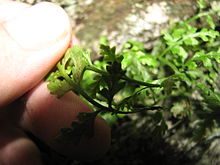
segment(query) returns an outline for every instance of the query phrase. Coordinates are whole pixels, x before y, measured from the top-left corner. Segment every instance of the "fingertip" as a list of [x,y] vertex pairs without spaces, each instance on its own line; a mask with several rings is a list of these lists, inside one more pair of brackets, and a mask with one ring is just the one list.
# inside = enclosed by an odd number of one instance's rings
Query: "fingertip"
[[0,0],[0,23],[4,23],[4,22],[9,20],[16,16],[18,14],[25,10],[25,8],[30,7],[30,5],[27,5],[29,4],[14,1],[6,0]]
[[1,52],[5,52],[0,56],[0,70],[5,70],[0,74],[0,79],[4,80],[0,83],[0,91],[3,93],[0,97],[0,106],[3,106],[13,101],[21,96],[41,81],[46,74],[50,71],[63,55],[71,42],[72,32],[72,28],[68,16],[62,8],[49,2],[43,2],[31,7],[26,8],[21,12],[8,21],[4,22],[2,26],[0,23],[0,33],[2,37],[0,39],[0,48]]
[[0,139],[0,164],[7,165],[22,165],[29,164],[36,165],[40,165],[42,164],[40,152],[33,142],[28,139],[22,132],[13,126],[5,123],[4,124],[1,120],[1,124],[0,126],[1,130]]
[[33,142],[26,138],[20,138],[13,141],[6,146],[5,147],[1,155],[2,157],[1,161],[2,160],[4,165],[23,165],[27,164],[36,165],[42,165],[42,163],[40,153],[36,146],[35,146]]
[[23,49],[28,50],[40,50],[49,47],[60,40],[62,40],[66,36],[70,36],[71,30],[71,26],[69,18],[65,11],[59,6],[52,3],[46,2],[42,2],[37,4],[26,9],[22,12],[9,21],[5,22],[4,26],[11,38],[15,40]]

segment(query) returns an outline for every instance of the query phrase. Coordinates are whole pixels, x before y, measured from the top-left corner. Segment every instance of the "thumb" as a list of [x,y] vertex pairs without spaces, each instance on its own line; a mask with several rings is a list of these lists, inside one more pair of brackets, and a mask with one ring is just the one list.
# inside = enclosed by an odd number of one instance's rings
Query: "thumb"
[[[1,72],[0,77],[1,80],[0,85],[1,96],[0,94],[0,107],[9,103],[21,96],[40,82],[44,76],[48,73],[65,52],[69,45],[71,38],[71,26],[67,14],[59,7],[51,3],[43,2],[45,3],[40,3],[34,6],[26,7],[18,12],[13,16],[10,15],[10,19],[6,20],[0,20],[0,67]],[[7,12],[12,12],[9,4]],[[0,12],[1,14],[5,14]],[[0,18],[2,18],[0,14]]]

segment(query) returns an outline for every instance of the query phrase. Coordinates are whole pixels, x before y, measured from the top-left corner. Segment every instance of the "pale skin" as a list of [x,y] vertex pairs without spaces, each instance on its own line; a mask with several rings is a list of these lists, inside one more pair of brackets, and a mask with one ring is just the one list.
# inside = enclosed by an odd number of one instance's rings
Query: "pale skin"
[[73,93],[68,93],[60,99],[57,99],[55,95],[50,94],[43,79],[63,55],[66,50],[72,43],[73,39],[72,28],[67,14],[59,7],[51,3],[42,3],[32,6],[22,3],[6,0],[0,0],[0,165],[35,165],[39,165],[43,163],[40,157],[40,152],[34,143],[25,135],[24,130],[29,131],[46,143],[53,149],[62,154],[72,158],[87,160],[95,159],[100,157],[108,150],[110,143],[110,129],[106,123],[102,118],[97,117],[94,130],[95,134],[93,138],[89,139],[84,137],[78,147],[59,143],[54,139],[59,133],[60,128],[70,126],[71,122],[76,119],[78,112],[87,112],[92,111],[90,107],[82,101]]

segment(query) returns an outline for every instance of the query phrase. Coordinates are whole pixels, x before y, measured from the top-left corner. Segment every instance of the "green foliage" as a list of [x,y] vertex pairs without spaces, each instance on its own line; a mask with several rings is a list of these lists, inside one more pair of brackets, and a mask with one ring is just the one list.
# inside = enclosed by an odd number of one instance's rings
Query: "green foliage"
[[47,81],[49,81],[50,82],[48,86],[52,94],[57,94],[59,98],[60,97],[67,92],[71,90],[75,90],[77,93],[78,87],[77,83],[78,84],[79,84],[82,78],[83,74],[85,70],[85,67],[91,64],[89,52],[84,50],[79,47],[75,46],[71,47],[73,48],[68,49],[65,55],[61,61],[57,64],[57,71],[53,72],[48,76]]
[[[199,141],[206,139],[212,135],[212,130],[220,125],[220,88],[219,84],[220,56],[220,35],[216,28],[212,14],[219,12],[219,10],[213,10],[202,12],[207,9],[204,0],[199,0],[198,2],[200,9],[199,13],[185,21],[173,24],[167,29],[162,32],[162,36],[152,50],[146,50],[143,43],[132,41],[128,41],[116,54],[116,47],[109,46],[107,41],[103,37],[101,41],[100,52],[101,58],[93,62],[90,61],[88,52],[77,46],[69,49],[64,57],[57,65],[57,70],[51,73],[47,79],[49,83],[48,87],[52,94],[56,94],[59,98],[68,91],[74,91],[83,98],[95,109],[94,113],[88,113],[79,114],[79,122],[73,122],[70,128],[65,128],[61,130],[61,134],[58,139],[62,139],[68,141],[72,141],[76,145],[83,136],[91,136],[95,117],[98,113],[103,114],[107,113],[112,115],[127,114],[141,112],[146,112],[145,114],[152,118],[154,133],[161,136],[167,135],[172,128],[168,128],[168,123],[174,125],[188,121],[190,128],[194,130],[194,140]],[[203,26],[196,26],[193,21],[202,20]]]
[[205,0],[199,0],[197,1],[198,3],[200,11],[201,10],[205,9],[206,7]]
[[81,113],[77,116],[79,120],[80,121],[73,121],[70,128],[62,128],[61,131],[62,134],[56,137],[56,139],[62,143],[73,144],[73,145],[77,145],[79,144],[82,137],[82,136],[93,137],[94,133],[94,127],[93,129],[94,123],[94,121],[97,114],[97,112],[92,112],[90,113]]

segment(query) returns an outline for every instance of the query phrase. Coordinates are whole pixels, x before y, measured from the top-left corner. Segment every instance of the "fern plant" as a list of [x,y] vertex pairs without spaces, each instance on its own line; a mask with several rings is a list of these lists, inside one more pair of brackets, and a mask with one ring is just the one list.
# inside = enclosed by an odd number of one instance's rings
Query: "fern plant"
[[[100,45],[100,52],[101,58],[95,61],[90,60],[90,53],[78,46],[74,46],[68,49],[65,55],[57,65],[57,70],[53,72],[47,77],[48,85],[51,93],[61,97],[67,92],[71,91],[76,93],[91,105],[95,111],[91,113],[79,113],[78,118],[80,122],[73,122],[69,128],[62,128],[60,136],[57,137],[58,140],[78,144],[82,136],[93,136],[93,125],[95,117],[99,114],[103,115],[106,113],[113,115],[146,112],[145,114],[150,116],[156,132],[163,136],[177,125],[184,124],[186,120],[191,130],[195,130],[193,136],[194,140],[199,141],[205,140],[210,137],[212,130],[218,128],[220,123],[220,93],[219,89],[220,49],[220,36],[213,18],[220,10],[210,9],[206,6],[204,0],[198,0],[199,10],[198,14],[184,21],[179,22],[172,25],[161,33],[161,37],[152,50],[146,50],[143,43],[135,41],[129,41],[124,44],[123,48],[116,53],[116,47],[111,47],[106,43]],[[203,21],[202,26],[196,26],[199,19]],[[174,127],[168,127],[169,122]]]

